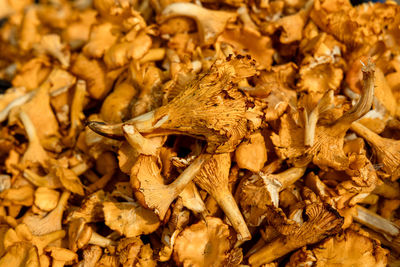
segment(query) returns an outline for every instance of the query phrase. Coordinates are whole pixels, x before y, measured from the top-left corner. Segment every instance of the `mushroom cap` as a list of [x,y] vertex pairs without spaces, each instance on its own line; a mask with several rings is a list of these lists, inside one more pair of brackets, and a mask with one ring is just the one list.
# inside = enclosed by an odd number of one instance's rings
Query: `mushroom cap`
[[149,234],[155,231],[159,226],[160,222],[156,214],[150,210],[144,208],[139,204],[135,202],[127,202],[123,203],[117,202],[103,202],[103,208],[105,219],[105,224],[114,230],[127,237],[134,237],[138,236],[142,234]]
[[231,235],[229,227],[218,218],[212,217],[206,217],[205,222],[201,221],[186,228],[178,236],[175,243],[173,256],[176,263],[180,265],[201,267],[210,266],[219,266],[227,259],[229,250],[231,249],[231,242],[230,244]]
[[312,266],[320,267],[324,266],[329,267],[340,266],[345,267],[358,266],[362,263],[362,266],[386,266],[387,262],[387,253],[389,252],[381,247],[378,241],[371,239],[366,235],[352,229],[348,229],[343,233],[327,239],[320,243],[313,250],[301,250],[292,255],[289,266],[298,266],[306,262],[312,262]]
[[75,261],[78,259],[78,255],[74,252],[68,249],[57,247],[46,247],[45,250],[46,252],[50,252],[51,257],[56,260],[61,261],[70,262]]

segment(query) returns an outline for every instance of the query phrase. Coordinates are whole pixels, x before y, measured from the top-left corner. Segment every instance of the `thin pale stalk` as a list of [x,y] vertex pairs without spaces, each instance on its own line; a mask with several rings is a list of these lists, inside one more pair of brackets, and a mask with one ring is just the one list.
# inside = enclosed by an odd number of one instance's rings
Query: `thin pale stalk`
[[251,239],[251,235],[241,213],[237,205],[235,200],[232,195],[229,191],[224,192],[219,190],[219,191],[212,194],[213,197],[224,212],[226,216],[227,216],[233,227],[237,232],[239,241],[245,241]]
[[195,177],[201,169],[203,165],[211,156],[207,154],[208,155],[204,155],[200,156],[193,161],[178,177],[174,182],[167,186],[172,189],[172,191],[175,197],[177,197],[184,189]]
[[374,84],[375,80],[374,76],[375,70],[375,66],[369,59],[367,65],[362,68],[363,76],[363,93],[360,99],[355,106],[354,106],[339,119],[337,123],[342,123],[346,125],[351,123],[357,120],[364,115],[370,110],[373,101],[374,95]]
[[6,120],[11,110],[16,107],[24,104],[30,100],[36,93],[36,90],[28,93],[15,99],[4,108],[0,113],[0,122],[2,122]]
[[357,214],[353,217],[355,221],[356,221],[364,225],[377,232],[388,235],[392,237],[397,237],[400,233],[400,227],[386,219],[367,209],[360,206],[357,206]]
[[353,122],[351,126],[351,130],[353,131],[357,134],[365,139],[370,143],[375,146],[380,146],[382,138],[377,134],[372,131],[360,123],[356,122]]
[[19,114],[19,117],[24,126],[28,139],[30,143],[36,143],[40,144],[40,141],[35,128],[31,120],[27,114],[23,111],[22,110]]
[[149,132],[155,128],[154,126],[156,123],[154,116],[154,110],[149,112],[141,115],[127,121],[123,123],[111,124],[107,124],[103,122],[91,121],[86,124],[90,129],[99,134],[106,137],[116,139],[121,139],[125,136],[122,128],[124,124],[130,124],[134,126],[139,132],[145,132],[143,133]]
[[274,179],[278,180],[282,185],[281,190],[285,189],[286,188],[290,185],[294,183],[304,175],[305,171],[307,168],[307,166],[303,166],[305,167],[294,167],[290,168],[285,171],[275,175],[272,175]]
[[26,179],[36,186],[49,188],[54,189],[62,187],[62,185],[59,179],[58,178],[54,176],[49,174],[43,177],[38,175],[33,171],[29,169],[24,169],[23,174],[24,178]]
[[113,245],[115,245],[115,241],[112,240],[108,238],[104,237],[100,235],[95,232],[92,232],[91,239],[90,237],[89,244],[101,246],[99,247],[105,247]]

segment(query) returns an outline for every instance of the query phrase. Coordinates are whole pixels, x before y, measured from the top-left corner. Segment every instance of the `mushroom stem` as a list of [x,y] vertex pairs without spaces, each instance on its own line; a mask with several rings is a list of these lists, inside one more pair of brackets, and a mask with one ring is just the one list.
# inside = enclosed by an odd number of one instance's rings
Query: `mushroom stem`
[[278,207],[279,203],[279,193],[286,188],[294,183],[303,176],[307,168],[307,165],[302,167],[293,167],[282,172],[278,174],[268,174],[266,175],[262,173],[258,174],[262,179],[269,193],[269,195],[274,206]]
[[377,232],[388,235],[392,237],[397,237],[400,233],[400,227],[386,219],[367,209],[357,205],[356,210],[357,208],[357,214],[353,217],[355,221],[356,221],[364,225]]
[[94,192],[100,189],[103,189],[106,185],[112,178],[115,172],[115,170],[111,170],[105,174],[99,179],[87,187],[87,192],[90,193]]
[[395,184],[390,183],[387,181],[383,181],[385,182],[380,185],[376,186],[373,192],[371,192],[387,199],[400,199],[400,192],[399,187],[395,186]]
[[160,145],[153,141],[149,139],[142,136],[136,128],[132,125],[128,124],[124,124],[122,127],[125,137],[129,144],[137,151],[141,154],[147,155],[151,155],[156,156],[158,151],[160,147]]
[[210,157],[211,156],[205,155],[202,156],[200,156],[190,164],[190,166],[185,169],[178,177],[176,180],[169,185],[167,186],[173,190],[171,190],[174,195],[175,199],[184,189],[195,177],[200,170],[203,165]]
[[27,114],[23,111],[22,110],[19,114],[20,119],[24,127],[29,140],[29,143],[36,144],[40,144],[40,141],[35,128],[31,120]]
[[113,245],[115,245],[115,243],[114,241],[110,239],[100,235],[95,232],[92,232],[92,234],[88,243],[94,245],[100,246],[101,247],[105,247]]
[[[23,173],[24,178],[28,180],[33,184],[40,187],[45,187],[53,189],[59,188],[63,187],[58,177],[50,173],[44,176],[41,176],[37,174],[33,171],[29,169],[22,170],[22,168],[16,168],[19,169],[24,172]],[[83,162],[70,169],[78,176],[84,173],[88,170],[90,166],[87,163]]]
[[78,164],[71,168],[72,171],[78,176],[82,175],[84,173],[90,169],[90,166],[85,162],[81,162],[83,163]]
[[304,167],[293,167],[286,170],[278,174],[272,174],[273,178],[280,182],[281,186],[281,191],[294,183],[303,176],[307,168],[307,166],[302,166]]
[[281,235],[249,257],[249,262],[251,266],[259,266],[263,264],[269,263],[277,259],[298,248],[300,248],[306,245],[316,243],[318,242],[327,236],[335,234],[340,231],[343,223],[343,218],[340,217],[337,212],[332,210],[329,206],[321,203],[313,203],[306,207],[306,213],[309,219],[301,225],[291,225],[294,229],[287,233],[287,235]]
[[233,227],[238,233],[238,240],[243,241],[250,240],[251,236],[250,232],[248,228],[238,207],[234,198],[229,190],[216,190],[219,192],[214,192],[210,193],[215,199],[218,204],[224,212],[226,216],[227,216]]
[[374,86],[375,80],[374,76],[375,70],[375,66],[369,59],[367,65],[363,66],[362,70],[363,74],[363,93],[360,98],[356,105],[354,106],[337,121],[345,124],[348,125],[357,120],[364,115],[370,110],[373,101],[374,95]]
[[131,183],[135,191],[135,195],[139,202],[145,207],[153,210],[161,220],[163,220],[171,203],[185,188],[195,177],[208,157],[206,156],[198,156],[170,185],[165,185],[162,177],[161,177],[159,168],[157,165],[155,157],[142,155],[138,160],[136,164],[132,169],[131,174]]
[[381,146],[382,144],[383,138],[381,137],[377,134],[370,130],[359,122],[353,122],[350,129],[360,136],[365,139],[370,143],[375,146]]
[[78,132],[77,132],[81,126],[81,119],[83,115],[82,112],[83,110],[86,91],[86,82],[82,80],[78,80],[75,90],[75,92],[72,103],[71,110],[70,118],[71,124],[68,135],[66,140],[69,144],[73,145],[74,142],[76,142],[76,136]]
[[23,172],[23,177],[28,180],[33,184],[36,186],[43,187],[54,189],[62,187],[62,185],[59,179],[53,175],[49,174],[45,176],[40,176],[38,175],[33,171],[29,169],[25,169]]
[[22,161],[23,163],[31,161],[34,162],[38,162],[44,166],[47,164],[48,156],[41,144],[34,125],[29,117],[25,112],[21,110],[19,114],[19,117],[24,127],[29,140],[29,144],[27,149],[24,154]]
[[316,127],[319,117],[320,114],[332,108],[333,108],[334,95],[334,91],[332,90],[328,90],[319,101],[317,105],[312,111],[309,116],[305,116],[306,120],[305,127],[305,139],[304,144],[307,146],[312,146],[314,142],[315,131]]
[[[86,124],[90,129],[99,134],[106,137],[115,139],[119,139],[123,138],[124,134],[122,127],[125,125],[130,124],[134,126],[139,132],[144,133],[149,132],[155,128],[156,123],[154,115],[154,111],[151,111],[144,114],[138,116],[123,123],[111,124],[107,124],[103,122],[91,121]],[[160,126],[162,125],[157,125]]]
[[278,237],[278,238],[269,243],[265,246],[257,251],[257,252],[250,256],[249,260],[249,264],[255,267],[263,265],[261,264],[269,263],[281,257],[294,250],[298,247],[301,247],[300,243],[303,244],[299,239],[299,244],[298,246],[294,246],[290,242],[286,244],[284,238],[280,237]]
[[119,140],[123,139],[122,123],[112,124],[107,124],[103,122],[93,121],[89,121],[88,123],[87,121],[87,126],[93,131],[98,134],[103,136],[106,137],[114,139]]
[[238,234],[238,240],[242,242],[251,239],[251,235],[249,231],[242,215],[233,196],[228,187],[229,179],[229,172],[231,164],[230,153],[214,154],[206,163],[194,180],[200,187],[207,191],[218,204],[220,206],[231,223],[233,227]]
[[158,61],[163,59],[164,58],[166,53],[165,48],[152,48],[154,49],[150,49],[140,60],[141,65],[142,64],[146,62]]
[[35,90],[26,94],[15,99],[4,108],[0,113],[0,122],[2,122],[6,120],[8,116],[10,111],[15,107],[22,105],[29,101],[36,93],[36,90]]

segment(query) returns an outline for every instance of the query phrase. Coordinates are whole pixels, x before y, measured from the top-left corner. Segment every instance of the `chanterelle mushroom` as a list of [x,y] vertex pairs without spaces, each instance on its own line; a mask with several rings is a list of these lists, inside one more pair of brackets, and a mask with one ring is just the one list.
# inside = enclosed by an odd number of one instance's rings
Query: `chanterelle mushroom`
[[221,154],[216,154],[204,164],[198,175],[194,178],[195,183],[208,192],[213,197],[224,212],[238,234],[238,240],[243,241],[251,239],[251,235],[233,196],[228,187],[229,180],[228,180],[231,161],[229,153],[225,153]]
[[[265,267],[315,265],[385,265],[394,266],[400,262],[400,185],[399,181],[400,97],[400,6],[391,1],[353,6],[350,0],[59,0],[0,0],[0,267],[68,265],[79,267],[186,266],[222,266],[261,265]],[[51,250],[66,249],[72,261],[52,256]],[[381,137],[357,128],[360,123]],[[387,256],[374,239],[390,250]],[[369,57],[375,63],[362,67]]]
[[77,261],[78,255],[75,253],[69,250],[64,248],[53,247],[49,247],[45,249],[45,250],[50,253],[50,255],[53,259],[53,267],[63,267],[64,265],[68,265],[72,264]]
[[146,209],[137,203],[135,202],[121,202],[103,202],[103,208],[105,220],[105,224],[111,228],[128,237],[133,237],[138,236],[142,234],[148,234],[154,232],[159,226],[160,222],[156,215],[150,210]]
[[20,242],[15,244],[7,249],[7,253],[0,259],[0,266],[9,266],[22,267],[27,266],[38,267],[40,266],[39,262],[39,258],[37,253],[36,248],[29,243],[24,242]]
[[154,210],[160,219],[164,219],[169,207],[172,202],[194,178],[200,170],[202,166],[207,159],[205,156],[199,157],[181,174],[177,177],[175,181],[168,185],[165,185],[155,158],[156,157],[141,155],[131,170],[131,183],[135,193],[135,195],[140,203],[146,207]]
[[291,256],[289,264],[286,266],[291,267],[312,264],[312,266],[325,266],[330,267],[339,266],[348,267],[361,265],[370,267],[379,266],[386,266],[387,262],[387,251],[381,247],[377,241],[368,237],[366,232],[349,229],[343,233],[327,239],[319,244],[311,250],[300,250]]
[[86,224],[84,218],[79,218],[71,221],[68,231],[69,243],[69,247],[72,251],[76,252],[77,250],[82,248],[88,244],[97,245],[101,247],[105,247],[110,246],[116,244],[112,240],[102,236],[93,231],[91,227]]
[[[335,210],[324,204],[320,203],[314,203],[306,206],[305,212],[307,216],[306,221],[301,224],[294,223],[288,227],[289,231],[284,235],[280,236],[250,256],[249,263],[253,266],[259,266],[266,263],[269,263],[290,252],[305,245],[316,243],[325,237],[337,233],[341,228],[343,222],[342,219]],[[284,225],[280,226],[285,229]]]
[[178,235],[175,243],[173,256],[176,263],[185,266],[194,266],[198,267],[215,266],[222,266],[228,255],[229,250],[232,246],[229,229],[228,225],[224,224],[219,218],[207,217],[205,222],[201,221],[188,227]]
[[[220,60],[213,64],[210,70],[200,75],[183,91],[169,103],[157,109],[125,122],[125,124],[133,124],[139,132],[143,133],[162,134],[184,134],[197,137],[208,141],[207,151],[219,153],[233,151],[247,132],[248,122],[246,117],[246,113],[252,104],[245,94],[239,90],[235,84],[239,81],[256,73],[252,61],[246,57],[240,56],[236,58],[228,57],[226,61]],[[92,121],[87,124],[92,130],[102,135],[111,137],[122,136],[122,124],[112,125],[107,125]],[[214,117],[216,113],[219,117]]]
[[236,13],[224,11],[214,10],[207,9],[195,4],[182,2],[180,3],[173,3],[166,7],[162,12],[162,18],[165,19],[178,16],[185,16],[190,17],[196,20],[201,39],[206,44],[213,42],[224,29],[227,23],[232,20],[236,19]]
[[370,130],[368,128],[357,122],[354,122],[351,126],[351,130],[352,130],[365,139],[371,144],[378,162],[382,164],[382,170],[390,176],[393,181],[397,180],[400,176],[400,141],[392,139],[382,137]]
[[315,140],[313,146],[306,150],[307,154],[313,157],[313,162],[323,168],[326,166],[332,167],[336,169],[344,169],[349,165],[348,160],[343,151],[344,136],[351,125],[351,123],[358,119],[366,113],[368,112],[372,104],[374,88],[374,66],[372,62],[369,62],[363,69],[364,91],[358,103],[341,117],[332,125],[326,126],[317,126]]

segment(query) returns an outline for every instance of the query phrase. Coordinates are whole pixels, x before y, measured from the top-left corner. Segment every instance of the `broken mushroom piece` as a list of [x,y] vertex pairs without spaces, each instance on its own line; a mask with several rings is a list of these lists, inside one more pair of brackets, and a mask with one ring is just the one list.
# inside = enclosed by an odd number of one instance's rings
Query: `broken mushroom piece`
[[250,256],[249,263],[253,266],[259,266],[266,263],[269,263],[294,250],[304,246],[318,242],[328,236],[333,235],[340,231],[343,221],[339,214],[335,210],[329,206],[321,203],[314,203],[307,206],[305,210],[307,220],[301,224],[296,223],[291,225],[288,235],[282,235],[277,238],[260,249]]
[[[183,91],[170,102],[163,106],[125,122],[124,125],[132,124],[141,133],[151,133],[155,135],[180,134],[197,137],[208,141],[207,152],[214,153],[232,152],[248,131],[248,122],[246,115],[252,104],[243,92],[239,91],[235,85],[239,81],[256,73],[253,62],[248,57],[238,56],[236,58],[228,57],[226,61],[219,60],[206,72],[201,74]],[[122,124],[109,125],[92,121],[87,124],[95,132],[106,137],[119,138],[123,137]]]
[[230,235],[229,226],[225,224],[218,218],[210,217],[206,217],[205,221],[201,221],[186,228],[178,236],[175,242],[173,257],[177,265],[198,267],[215,266],[222,266],[228,256],[228,252],[232,247],[232,238]]
[[303,167],[293,167],[286,170],[278,174],[270,174],[258,173],[264,183],[263,188],[265,188],[268,196],[267,199],[270,199],[272,203],[277,208],[279,204],[279,193],[288,187],[293,184],[303,176],[308,166]]
[[[257,174],[254,174],[247,179],[243,181],[239,190],[237,198],[242,209],[246,222],[251,226],[260,226],[260,225],[268,215],[267,205],[273,205],[277,208],[280,203],[280,192],[284,190],[301,178],[304,174],[306,167],[292,167],[280,173],[274,174],[270,173],[267,168]],[[289,199],[283,199],[283,201],[287,200]]]
[[149,234],[155,231],[159,227],[160,223],[159,219],[154,212],[143,207],[139,204],[135,202],[103,202],[103,209],[105,220],[105,224],[111,229],[116,231],[122,235],[129,237],[135,237],[144,234]]
[[378,162],[382,165],[382,170],[390,176],[392,181],[396,181],[400,176],[400,140],[396,140],[382,137],[372,131],[360,123],[356,122],[351,124],[351,129],[357,134],[365,139],[369,143],[370,143],[374,152]]
[[[0,122],[2,122],[6,120],[12,109],[22,105],[29,101],[36,93],[36,91],[26,92],[28,93],[22,94],[22,95],[15,98],[11,101],[9,102],[5,100],[8,100],[7,96],[13,94],[11,95],[15,95],[13,93],[9,93],[7,92],[14,90],[12,89],[8,89],[1,99],[0,97]],[[20,90],[26,91],[24,87],[18,87],[13,89],[18,92],[19,92],[18,88],[24,88]]]
[[236,13],[225,11],[219,10],[215,10],[207,9],[195,4],[191,3],[179,2],[181,3],[173,3],[164,8],[162,12],[162,17],[161,17],[163,21],[167,19],[179,16],[184,16],[192,18],[196,21],[201,40],[202,40],[203,44],[209,44],[213,42],[223,31],[227,23],[236,19],[237,15]]
[[207,156],[200,156],[195,160],[169,185],[165,185],[162,177],[160,168],[158,167],[156,158],[152,156],[147,156],[141,155],[131,170],[131,184],[135,192],[135,195],[137,199],[143,206],[152,210],[156,213],[161,220],[163,220],[171,203],[195,177],[199,172],[201,168],[208,158]]
[[[241,213],[231,192],[229,189],[229,174],[231,163],[230,153],[224,153],[222,154],[215,154],[204,164],[199,173],[195,176],[194,182],[209,193],[215,200],[221,208],[238,234],[237,239],[241,241],[251,240],[251,235]],[[199,157],[205,156],[203,155]]]
[[65,265],[70,265],[76,262],[78,258],[77,254],[67,249],[58,247],[47,247],[44,251],[49,252],[52,259],[52,267],[62,267]]
[[46,187],[40,187],[38,188],[37,188],[34,195],[35,199],[34,200],[34,204],[40,209],[44,211],[50,211],[56,208],[59,198],[60,194],[58,191],[50,189]]
[[69,66],[70,57],[70,53],[69,51],[65,49],[65,44],[62,44],[61,41],[60,36],[56,34],[48,34],[43,36],[42,35],[40,42],[36,44],[34,44],[34,49],[40,54],[42,53],[51,55],[52,56],[58,60],[63,68],[68,68]]
[[184,208],[182,199],[178,198],[176,202],[173,205],[171,215],[166,227],[163,228],[161,238],[161,248],[158,253],[159,257],[159,261],[164,262],[169,261],[172,255],[174,246],[176,241],[176,238],[179,234],[186,227],[189,222],[190,216],[190,212]]
[[267,150],[263,135],[259,132],[251,134],[247,141],[242,142],[235,151],[235,159],[240,169],[241,168],[247,169],[253,172],[259,172],[264,165],[267,160]]
[[179,196],[182,200],[183,204],[183,206],[192,211],[195,213],[200,214],[207,213],[207,211],[205,205],[196,186],[193,182],[190,182],[179,195]]

